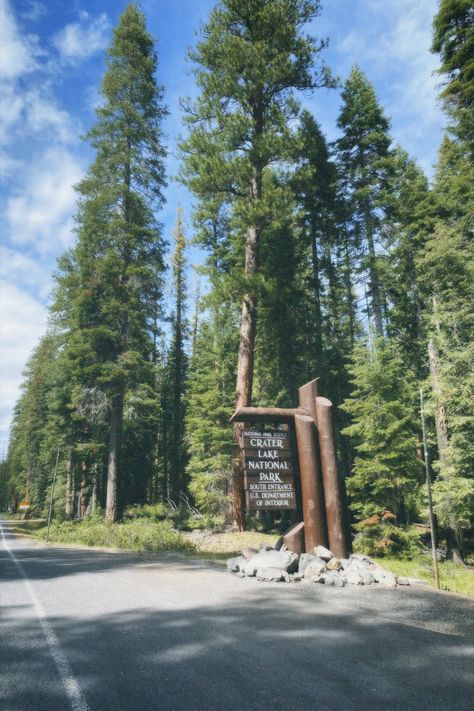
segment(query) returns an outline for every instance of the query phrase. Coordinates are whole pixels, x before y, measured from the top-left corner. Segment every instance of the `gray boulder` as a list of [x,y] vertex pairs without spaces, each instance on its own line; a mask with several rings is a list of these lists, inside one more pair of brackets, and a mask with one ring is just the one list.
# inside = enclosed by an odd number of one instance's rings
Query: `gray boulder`
[[240,556],[228,559],[226,564],[229,572],[236,573],[243,570],[243,568],[247,562],[247,559],[242,555]]
[[370,571],[362,571],[360,574],[361,580],[361,584],[364,585],[370,585],[374,583],[375,581],[374,574]]
[[395,588],[397,584],[397,583],[396,579],[394,575],[390,573],[388,573],[388,574],[378,580],[379,585],[382,587],[391,588]]
[[314,561],[317,560],[316,556],[306,553],[304,553],[300,555],[298,567],[298,572],[300,573],[304,573],[309,564]]
[[349,585],[362,585],[362,579],[358,569],[350,568],[344,571],[345,579]]
[[267,582],[277,582],[281,581],[284,577],[285,573],[281,570],[276,568],[262,568],[257,570],[256,576],[258,581]]
[[314,548],[314,554],[318,557],[326,561],[328,561],[332,558],[334,557],[331,551],[327,548],[321,545],[319,545]]
[[324,560],[315,557],[315,559],[309,563],[306,567],[304,571],[304,578],[309,580],[313,582],[317,582],[326,569],[326,565]]
[[336,571],[330,571],[323,576],[323,581],[325,585],[337,587],[344,587],[345,581],[342,575]]
[[410,584],[410,579],[407,577],[398,577],[397,580],[398,585],[405,586],[409,586]]
[[254,576],[257,570],[268,568],[274,568],[281,571],[290,572],[297,569],[298,559],[298,555],[287,551],[277,551],[272,549],[267,551],[260,551],[249,560],[245,566],[244,571],[248,576]]

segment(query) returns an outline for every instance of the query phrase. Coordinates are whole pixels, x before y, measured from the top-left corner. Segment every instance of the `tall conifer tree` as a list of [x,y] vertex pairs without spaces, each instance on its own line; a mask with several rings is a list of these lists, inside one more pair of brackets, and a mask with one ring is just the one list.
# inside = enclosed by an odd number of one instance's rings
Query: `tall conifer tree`
[[97,110],[97,122],[87,136],[97,155],[86,176],[78,186],[77,245],[60,263],[57,306],[68,334],[68,350],[81,367],[83,384],[100,388],[107,395],[109,410],[109,427],[106,516],[110,522],[120,517],[120,499],[121,451],[124,401],[127,388],[138,383],[153,383],[153,330],[156,326],[156,304],[159,299],[163,265],[163,241],[155,214],[163,203],[164,171],[164,151],[161,140],[161,124],[165,111],[162,104],[162,92],[155,80],[157,61],[152,38],[146,29],[144,16],[136,4],[129,4],[121,17],[108,52],[107,69],[102,86],[103,105]]
[[[183,147],[187,155],[185,172],[188,184],[198,197],[205,200],[220,193],[222,200],[232,204],[240,219],[243,262],[240,337],[237,372],[236,407],[251,405],[254,367],[257,307],[257,278],[263,257],[260,247],[262,231],[271,218],[264,177],[268,167],[289,157],[290,126],[298,111],[294,90],[306,90],[328,83],[328,74],[325,70],[316,71],[315,59],[322,45],[304,35],[301,29],[319,13],[318,0],[223,0],[213,10],[203,33],[203,38],[190,58],[195,62],[200,95],[189,111],[190,136]],[[240,467],[236,467],[234,479],[234,522],[239,528],[243,526],[242,480]]]
[[346,200],[348,213],[348,225],[355,248],[362,251],[360,268],[367,273],[372,312],[376,333],[381,337],[384,332],[384,297],[381,274],[380,258],[376,248],[380,234],[381,220],[384,210],[384,194],[387,187],[390,174],[390,147],[389,122],[377,100],[373,87],[359,68],[354,66],[345,84],[342,94],[343,104],[338,120],[338,126],[342,131],[342,135],[336,142],[338,160],[342,182],[343,194]]

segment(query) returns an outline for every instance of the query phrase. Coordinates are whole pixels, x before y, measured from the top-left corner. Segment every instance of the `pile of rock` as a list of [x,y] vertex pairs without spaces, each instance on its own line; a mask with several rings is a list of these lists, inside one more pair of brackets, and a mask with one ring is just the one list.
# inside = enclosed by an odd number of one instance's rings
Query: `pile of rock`
[[342,587],[346,585],[368,585],[377,584],[384,587],[393,588],[397,585],[407,585],[411,582],[406,578],[398,578],[365,555],[353,554],[347,559],[341,559],[334,556],[331,551],[322,546],[314,547],[314,554],[305,553],[300,555],[291,552],[284,546],[272,548],[263,547],[259,550],[248,548],[242,549],[241,555],[227,560],[227,569],[240,577],[256,577],[258,581],[273,582],[296,582],[319,583],[331,586]]

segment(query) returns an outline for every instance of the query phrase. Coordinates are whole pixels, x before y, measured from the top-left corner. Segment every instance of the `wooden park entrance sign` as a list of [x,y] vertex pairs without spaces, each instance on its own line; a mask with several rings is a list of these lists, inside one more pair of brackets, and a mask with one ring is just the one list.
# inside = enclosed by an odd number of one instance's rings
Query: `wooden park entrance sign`
[[343,491],[337,468],[332,421],[332,402],[319,395],[319,378],[299,388],[299,408],[274,408],[244,407],[236,410],[230,421],[244,423],[241,443],[244,469],[244,484],[247,509],[252,511],[279,510],[295,510],[300,500],[303,519],[287,537],[288,547],[296,552],[306,551],[312,553],[315,546],[322,545],[329,547],[335,556],[342,558],[347,557],[349,549],[346,533],[346,515]]
[[288,424],[281,424],[275,428],[269,429],[244,428],[243,435],[243,444],[245,471],[245,483],[246,501],[248,510],[269,510],[296,509],[296,503],[294,477],[294,459],[290,442],[291,433]]

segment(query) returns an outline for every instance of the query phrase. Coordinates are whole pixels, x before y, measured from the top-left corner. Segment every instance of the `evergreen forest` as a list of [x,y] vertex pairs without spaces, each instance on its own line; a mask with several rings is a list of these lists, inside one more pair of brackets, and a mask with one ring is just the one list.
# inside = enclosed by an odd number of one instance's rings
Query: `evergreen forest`
[[[24,498],[31,502],[31,515],[46,517],[51,503],[56,520],[102,516],[111,524],[143,511],[172,516],[188,527],[287,528],[285,515],[246,516],[239,495],[240,465],[230,418],[237,406],[297,407],[298,387],[316,377],[334,406],[338,464],[349,502],[354,540],[368,554],[410,550],[428,520],[425,463],[431,472],[438,542],[454,560],[464,561],[473,545],[474,499],[474,14],[472,0],[441,0],[433,21],[432,50],[439,58],[440,98],[448,122],[432,182],[416,162],[392,137],[389,120],[368,77],[355,65],[346,77],[337,78],[325,63],[326,40],[307,35],[307,24],[319,16],[320,0],[218,0],[188,56],[198,90],[193,100],[184,98],[179,178],[193,196],[193,214],[178,210],[173,234],[165,234],[160,219],[166,187],[173,176],[165,176],[166,140],[162,131],[167,108],[156,47],[139,5],[129,3],[112,35],[95,123],[85,136],[94,157],[76,189],[75,244],[58,260],[47,330],[26,365],[21,393],[15,408],[8,451],[0,466],[0,509],[14,511]],[[327,141],[316,116],[304,108],[304,97],[323,88],[341,93],[341,106],[333,141]],[[420,389],[425,399],[428,462],[424,454],[420,413]],[[205,257],[197,268],[190,264],[189,246],[199,247]]]

